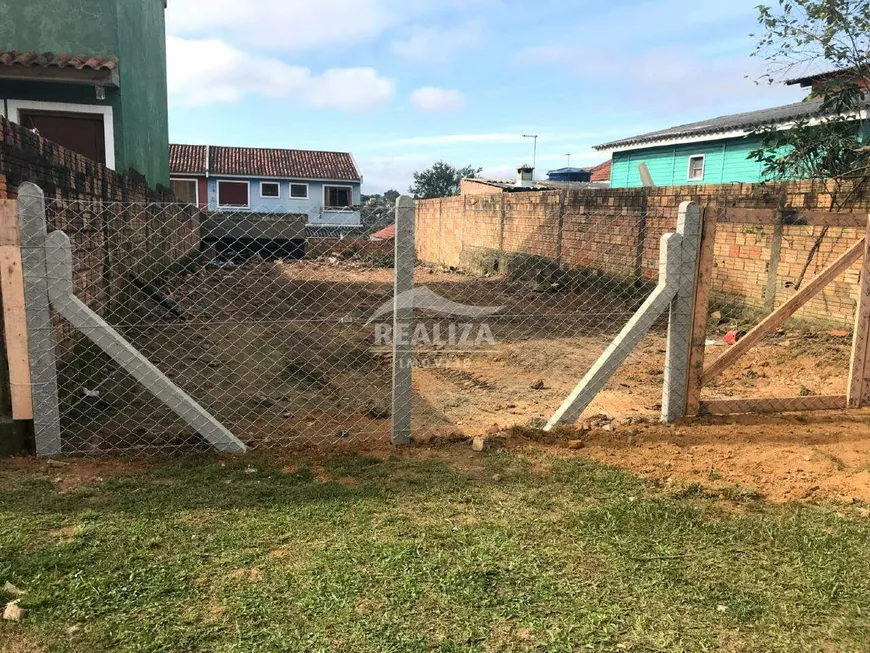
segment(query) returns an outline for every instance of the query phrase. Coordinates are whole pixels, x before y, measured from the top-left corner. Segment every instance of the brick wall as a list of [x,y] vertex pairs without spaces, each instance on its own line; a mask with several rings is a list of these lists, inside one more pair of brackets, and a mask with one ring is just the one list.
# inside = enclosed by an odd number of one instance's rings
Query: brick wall
[[[776,184],[702,185],[648,189],[583,189],[484,195],[476,194],[417,202],[417,256],[424,262],[462,268],[468,254],[476,250],[492,250],[535,255],[558,261],[566,268],[597,270],[614,277],[656,279],[660,236],[675,229],[679,204],[689,199],[712,211],[719,207],[829,210],[830,197],[821,181]],[[713,287],[718,305],[759,309],[764,306],[774,229],[773,225],[721,224],[717,232]],[[780,262],[776,270],[775,306],[787,300],[822,228],[785,225],[783,231]],[[858,263],[808,303],[797,317],[850,323],[857,298]],[[842,253],[862,235],[862,229],[830,227],[807,272],[807,280]],[[862,193],[842,211],[866,214],[870,209],[870,194]]]
[[167,191],[158,192],[149,188],[144,177],[136,173],[126,174],[117,173],[94,161],[66,149],[0,117],[0,199],[15,199],[18,185],[27,181],[34,183],[42,188],[47,198],[62,200],[120,201],[124,202],[141,201],[169,201],[172,197]]
[[[0,117],[0,199],[15,199],[19,185],[27,181],[39,185],[46,197],[46,214],[49,230],[62,229],[70,236],[73,247],[75,292],[93,308],[112,321],[124,321],[134,314],[149,311],[149,300],[140,293],[131,291],[133,280],[150,282],[176,262],[199,249],[200,213],[196,208],[165,204],[173,198],[169,193],[152,190],[141,175],[117,173],[96,162],[68,150]],[[56,331],[61,356],[72,349],[75,341],[70,331],[58,323]]]

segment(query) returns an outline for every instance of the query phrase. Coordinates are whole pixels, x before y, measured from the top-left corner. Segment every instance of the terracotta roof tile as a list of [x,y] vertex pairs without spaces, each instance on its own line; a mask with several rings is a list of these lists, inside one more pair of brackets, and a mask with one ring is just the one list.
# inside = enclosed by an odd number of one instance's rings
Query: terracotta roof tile
[[395,238],[395,224],[392,224],[370,235],[370,240],[390,240]]
[[590,169],[591,175],[590,182],[610,182],[612,161],[608,160]]
[[170,147],[169,164],[171,173],[176,174],[184,174],[205,175],[205,158],[206,146],[202,145],[180,145],[172,144]]
[[[216,146],[208,146],[208,170],[211,175],[220,175],[356,181],[362,179],[350,153],[339,152]],[[206,167],[206,146],[172,144],[170,148],[170,172],[182,174],[203,174]]]
[[33,51],[27,52],[13,51],[0,51],[0,66],[4,66],[73,68],[80,70],[86,69],[99,70],[113,70],[117,68],[119,60],[115,57],[47,53],[38,53]]

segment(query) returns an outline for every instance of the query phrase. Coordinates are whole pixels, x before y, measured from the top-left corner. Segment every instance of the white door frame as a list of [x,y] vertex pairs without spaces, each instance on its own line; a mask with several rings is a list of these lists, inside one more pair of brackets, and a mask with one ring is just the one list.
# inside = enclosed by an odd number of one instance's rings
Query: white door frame
[[115,146],[113,112],[112,107],[107,106],[71,103],[52,102],[6,99],[7,119],[12,122],[19,123],[19,110],[51,111],[90,114],[103,115],[106,168],[115,170]]

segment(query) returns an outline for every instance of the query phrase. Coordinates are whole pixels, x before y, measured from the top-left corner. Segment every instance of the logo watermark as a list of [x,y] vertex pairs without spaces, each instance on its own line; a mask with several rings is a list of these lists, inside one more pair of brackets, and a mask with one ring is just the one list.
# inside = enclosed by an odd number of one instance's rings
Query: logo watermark
[[[504,310],[505,306],[478,306],[454,302],[425,287],[419,287],[403,293],[378,307],[365,324],[374,326],[372,351],[384,353],[392,351],[394,347],[407,347],[427,350],[426,354],[412,357],[410,364],[414,367],[471,367],[471,356],[496,353],[497,341],[490,324],[484,319]],[[391,319],[395,310],[414,310],[424,310],[443,318],[400,322],[395,327]],[[387,322],[382,318],[391,318]]]

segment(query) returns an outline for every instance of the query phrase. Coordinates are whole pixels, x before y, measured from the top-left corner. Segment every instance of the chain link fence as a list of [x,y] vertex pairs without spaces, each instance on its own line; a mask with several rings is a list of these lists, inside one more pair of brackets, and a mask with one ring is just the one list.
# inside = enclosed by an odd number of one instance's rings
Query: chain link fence
[[[309,227],[304,215],[265,215],[242,212],[207,213],[192,205],[47,201],[44,207],[48,231],[63,230],[72,242],[74,294],[113,327],[158,370],[249,448],[334,446],[343,443],[389,443],[393,425],[395,342],[408,346],[412,392],[399,405],[410,405],[412,438],[435,442],[516,428],[536,436],[559,415],[584,430],[658,421],[670,386],[679,386],[689,362],[698,234],[681,226],[677,206],[577,206],[554,192],[524,201],[495,196],[416,203],[412,290],[394,299],[396,273],[393,236],[369,237],[397,220],[395,206],[357,206],[359,227]],[[211,444],[91,341],[86,330],[73,329],[57,315],[39,327],[54,339],[61,452],[87,454],[208,449]],[[712,249],[710,299],[704,347],[708,365],[859,239],[859,229],[741,223],[720,221]],[[844,395],[857,290],[857,262],[735,365],[705,385],[699,400]],[[394,321],[394,307],[412,311],[406,329]]]
[[[370,313],[392,300],[392,243],[368,240],[365,228],[309,229],[303,215],[257,215],[245,212],[206,213],[191,205],[51,202],[45,206],[49,230],[63,230],[72,242],[74,292],[163,373],[249,447],[316,446],[324,443],[388,439],[390,430],[391,355],[387,352],[373,352],[365,321]],[[55,316],[51,329],[56,343],[59,413],[63,452],[75,453],[130,452],[206,448],[206,442],[81,332]],[[373,226],[389,220],[392,208],[360,208],[360,222]]]

